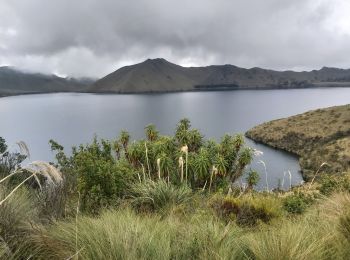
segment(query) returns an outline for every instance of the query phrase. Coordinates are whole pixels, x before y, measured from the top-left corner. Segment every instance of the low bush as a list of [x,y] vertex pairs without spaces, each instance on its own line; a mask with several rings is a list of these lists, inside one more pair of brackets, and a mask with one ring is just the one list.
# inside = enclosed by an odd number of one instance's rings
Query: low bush
[[313,195],[304,193],[302,192],[296,192],[288,196],[283,199],[283,208],[289,213],[296,214],[300,214],[304,213],[307,208],[313,203],[315,199]]
[[269,223],[272,219],[280,217],[282,213],[280,200],[276,197],[267,195],[259,195],[255,196],[247,195],[241,198],[227,197],[214,200],[214,206],[216,210],[220,217],[227,221],[236,221],[237,224],[241,226],[255,226],[260,222]]
[[320,193],[329,196],[335,192],[350,191],[350,178],[349,174],[345,174],[333,175],[327,174],[321,177],[319,181],[320,185],[319,189]]
[[71,157],[67,157],[63,152],[63,147],[51,140],[51,144],[52,150],[56,151],[56,159],[61,170],[70,182],[66,182],[67,184],[72,183],[76,183],[76,187],[66,187],[71,195],[74,194],[76,198],[78,191],[80,194],[81,211],[90,213],[97,214],[102,208],[115,206],[119,197],[126,195],[129,185],[135,180],[136,174],[129,163],[124,159],[117,161],[113,156],[111,143],[104,140],[98,141],[96,137],[91,144],[83,145],[73,149],[73,153]]

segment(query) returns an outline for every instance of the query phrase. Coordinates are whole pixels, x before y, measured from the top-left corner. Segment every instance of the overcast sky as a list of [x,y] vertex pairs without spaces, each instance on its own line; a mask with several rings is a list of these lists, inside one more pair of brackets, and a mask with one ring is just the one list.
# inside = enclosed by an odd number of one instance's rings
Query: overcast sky
[[162,57],[172,62],[187,66],[199,66],[213,64],[232,64],[243,67],[261,67],[282,70],[282,69],[307,70],[329,66],[350,68],[350,0],[156,0],[0,0],[0,65],[12,65],[28,70],[62,75],[77,76],[101,77],[122,66],[140,62],[148,58]]

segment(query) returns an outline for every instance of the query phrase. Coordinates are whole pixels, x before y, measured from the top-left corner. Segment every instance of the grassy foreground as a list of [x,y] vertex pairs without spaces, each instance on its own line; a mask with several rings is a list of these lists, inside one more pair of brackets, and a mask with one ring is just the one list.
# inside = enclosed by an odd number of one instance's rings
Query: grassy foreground
[[[145,127],[146,138],[130,143],[128,132],[123,131],[117,140],[108,141],[94,139],[91,143],[74,148],[68,156],[62,146],[51,140],[51,149],[56,152],[56,161],[50,164],[36,161],[24,167],[20,163],[30,155],[24,142],[18,142],[19,152],[9,150],[4,139],[0,138],[0,259],[267,259],[346,259],[350,253],[350,171],[337,176],[320,174],[317,178],[287,192],[280,190],[260,192],[253,190],[259,179],[258,173],[249,170],[249,164],[256,153],[245,145],[241,136],[225,135],[219,143],[211,140],[205,140],[198,130],[190,128],[190,121],[180,120],[173,137],[160,136],[153,125]],[[243,187],[235,185],[235,180],[243,176],[248,184]]]
[[288,151],[300,156],[300,163],[303,173],[304,179],[311,179],[313,175],[323,163],[328,163],[319,171],[331,173],[340,173],[349,170],[350,166],[350,103],[348,105],[333,107],[311,111],[302,114],[268,122],[255,127],[246,132],[246,136],[256,141],[281,149]]
[[[337,193],[328,198],[320,198],[302,214],[291,214],[283,210],[283,202],[286,195],[249,193],[237,198],[217,195],[214,197],[192,194],[190,199],[185,203],[175,204],[165,210],[150,212],[141,212],[127,204],[116,209],[104,210],[97,217],[82,214],[50,223],[43,223],[38,216],[39,210],[31,204],[26,191],[21,190],[1,210],[1,225],[4,229],[8,223],[13,223],[6,230],[2,229],[1,233],[5,238],[1,244],[0,252],[3,259],[160,259],[307,259],[346,259],[350,252],[350,196],[348,192]],[[273,201],[269,222],[264,222],[252,208],[239,216],[232,212],[228,215],[228,208],[223,207],[219,201],[230,201],[234,199],[241,202],[255,200],[256,205]],[[257,218],[258,222],[252,225],[244,224],[237,220],[243,218]],[[11,216],[3,217],[9,209]]]

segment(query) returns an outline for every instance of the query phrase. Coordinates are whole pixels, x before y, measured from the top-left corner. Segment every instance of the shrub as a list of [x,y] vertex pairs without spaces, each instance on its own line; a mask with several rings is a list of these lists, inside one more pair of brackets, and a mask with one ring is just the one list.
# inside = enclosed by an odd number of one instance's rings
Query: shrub
[[[73,153],[71,157],[64,156],[63,148],[53,141],[51,141],[52,149],[58,152],[56,156],[58,164],[66,177],[72,180],[66,184],[77,182],[77,189],[81,195],[81,210],[87,212],[97,214],[101,208],[115,205],[118,199],[126,194],[129,184],[135,180],[135,172],[130,164],[124,159],[116,161],[112,153],[112,144],[104,140],[99,141],[95,137],[93,142],[84,146],[82,145],[77,148],[73,148]],[[71,187],[67,187],[71,194],[75,192]],[[123,144],[126,145],[126,139]]]
[[280,202],[277,198],[270,196],[259,195],[255,197],[253,196],[248,196],[240,198],[227,197],[215,201],[214,206],[221,217],[227,221],[235,220],[238,225],[243,226],[253,226],[257,225],[260,221],[266,223],[270,222],[273,219],[281,216],[281,206]]
[[319,188],[320,192],[325,195],[331,195],[335,190],[339,188],[338,185],[338,180],[337,180],[331,176],[327,175],[326,174],[320,181],[321,186]]
[[318,188],[321,194],[328,196],[336,192],[346,191],[350,191],[350,179],[349,174],[333,175],[325,174],[327,175],[322,176],[322,177],[319,182],[320,182],[320,187]]
[[289,213],[296,214],[300,214],[304,213],[307,208],[314,202],[314,198],[312,195],[303,193],[301,192],[296,192],[291,195],[287,196],[283,201],[283,208]]

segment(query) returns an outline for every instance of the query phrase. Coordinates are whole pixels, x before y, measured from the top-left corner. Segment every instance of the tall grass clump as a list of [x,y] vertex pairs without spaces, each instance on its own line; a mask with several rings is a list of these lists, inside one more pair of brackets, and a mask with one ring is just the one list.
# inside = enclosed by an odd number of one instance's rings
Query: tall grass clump
[[325,228],[327,232],[334,234],[334,237],[328,246],[332,250],[329,254],[329,257],[335,259],[347,259],[350,254],[350,194],[343,192],[342,193],[338,193],[328,198],[315,209],[313,213],[318,219],[319,225]]
[[[32,225],[38,222],[39,220],[35,197],[29,191],[24,188],[21,188],[4,202],[0,207],[0,256],[2,253],[4,259],[13,257],[18,254],[20,249],[27,238]],[[9,192],[7,188],[3,186],[0,186],[0,199],[5,198]]]
[[135,184],[131,189],[132,198],[132,202],[138,209],[145,210],[157,210],[155,211],[163,210],[167,210],[185,203],[191,199],[192,193],[191,189],[187,185],[176,186],[170,183],[165,182],[164,180],[156,181],[149,180],[145,182]]
[[[78,223],[78,238],[79,258],[84,259],[195,259],[236,259],[244,254],[239,241],[240,230],[230,226],[225,226],[212,219],[199,219],[195,218],[182,221],[169,217],[165,219],[161,219],[155,215],[151,216],[143,216],[137,215],[130,210],[106,211],[99,218],[81,217]],[[35,235],[31,238],[35,259],[66,259],[76,253],[75,238],[75,221],[61,222]]]
[[261,229],[261,231],[255,232],[246,237],[245,243],[246,243],[248,249],[247,251],[251,258],[251,259],[268,260],[293,259],[303,260],[316,259],[327,259],[327,254],[328,250],[327,246],[333,237],[332,233],[323,233],[317,228],[318,223],[312,223],[308,221],[293,222],[289,221],[283,221],[277,224],[279,225]]

